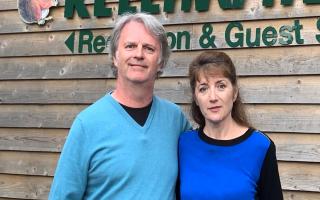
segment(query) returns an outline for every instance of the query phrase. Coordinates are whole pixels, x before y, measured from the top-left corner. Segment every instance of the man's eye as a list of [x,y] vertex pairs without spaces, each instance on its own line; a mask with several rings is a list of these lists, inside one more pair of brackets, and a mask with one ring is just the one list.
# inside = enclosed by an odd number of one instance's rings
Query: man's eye
[[135,47],[135,45],[133,44],[129,44],[124,47],[127,49],[131,49]]
[[153,47],[150,47],[146,46],[145,48],[148,53],[152,53],[156,51],[155,50]]

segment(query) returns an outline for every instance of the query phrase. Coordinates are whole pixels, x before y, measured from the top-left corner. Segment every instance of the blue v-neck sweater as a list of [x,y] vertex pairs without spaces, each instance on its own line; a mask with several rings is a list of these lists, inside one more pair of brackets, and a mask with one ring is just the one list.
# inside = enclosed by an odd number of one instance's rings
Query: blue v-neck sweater
[[154,96],[153,101],[148,118],[144,126],[140,126],[121,106],[109,93],[79,114],[76,118],[71,128],[59,160],[54,179],[50,192],[49,199],[70,199],[74,200],[87,199],[138,200],[170,200],[175,198],[175,185],[177,174],[177,145],[179,134],[185,130],[190,128],[190,125],[178,106],[167,101]]

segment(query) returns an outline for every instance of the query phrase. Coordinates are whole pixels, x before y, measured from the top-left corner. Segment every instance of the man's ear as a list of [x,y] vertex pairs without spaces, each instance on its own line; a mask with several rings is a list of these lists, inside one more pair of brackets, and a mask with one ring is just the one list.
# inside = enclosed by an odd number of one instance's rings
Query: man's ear
[[118,53],[116,52],[114,56],[112,58],[114,67],[118,67],[118,63],[117,56]]

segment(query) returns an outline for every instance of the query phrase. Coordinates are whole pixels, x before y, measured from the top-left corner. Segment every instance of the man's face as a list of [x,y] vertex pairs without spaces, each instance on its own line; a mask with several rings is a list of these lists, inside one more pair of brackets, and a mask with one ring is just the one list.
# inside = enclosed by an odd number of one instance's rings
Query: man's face
[[124,26],[120,34],[117,50],[113,59],[114,64],[118,70],[118,79],[122,81],[134,83],[153,83],[156,78],[157,72],[160,68],[159,62],[160,52],[160,44],[152,34],[146,29],[142,23],[131,21]]

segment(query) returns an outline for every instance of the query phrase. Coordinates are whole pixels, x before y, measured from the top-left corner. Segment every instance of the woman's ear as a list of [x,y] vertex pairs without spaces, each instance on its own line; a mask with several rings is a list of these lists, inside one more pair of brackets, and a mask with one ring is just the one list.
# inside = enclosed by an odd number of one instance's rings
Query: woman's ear
[[198,107],[199,105],[197,99],[195,95],[195,93],[192,98],[193,98],[193,100]]
[[236,88],[234,92],[233,98],[233,102],[235,102],[238,96],[239,92],[238,93],[239,89],[240,88]]

